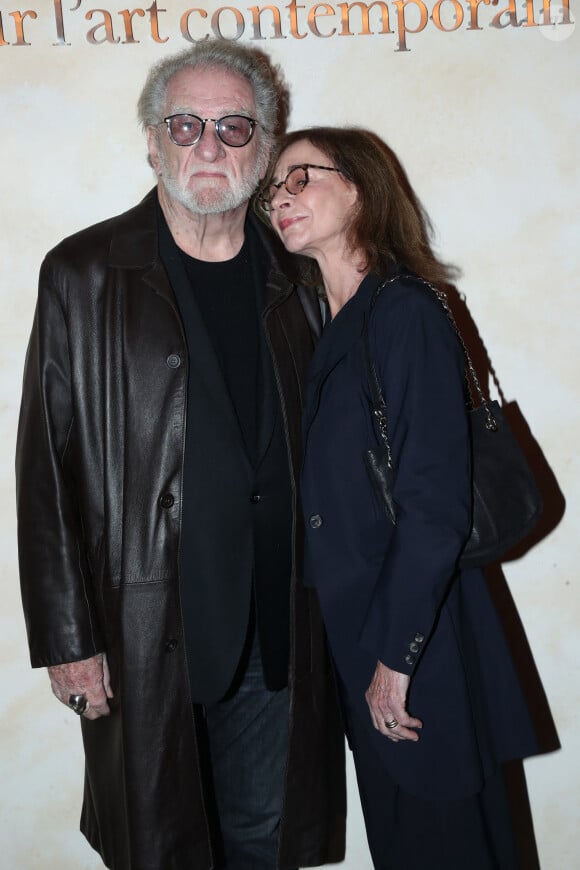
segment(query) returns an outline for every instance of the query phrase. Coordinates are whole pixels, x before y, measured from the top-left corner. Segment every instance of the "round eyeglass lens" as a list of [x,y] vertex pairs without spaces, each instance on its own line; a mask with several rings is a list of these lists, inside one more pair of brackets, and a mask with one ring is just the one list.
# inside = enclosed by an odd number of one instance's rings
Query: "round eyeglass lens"
[[273,183],[268,186],[260,198],[261,204],[265,211],[272,211],[272,202],[279,190],[284,187],[289,194],[296,195],[300,193],[308,183],[308,174],[305,168],[299,166],[291,169],[284,180],[278,183]]
[[169,127],[172,140],[178,145],[183,146],[189,145],[194,143],[200,138],[202,126],[202,121],[194,115],[183,114],[174,116],[169,119]]
[[247,144],[252,136],[254,125],[253,121],[245,116],[237,115],[229,115],[218,120],[217,127],[217,131],[220,138],[224,143],[233,147],[241,147]]
[[307,170],[304,168],[299,166],[291,170],[288,174],[285,180],[285,186],[288,192],[292,195],[297,195],[302,191],[308,182],[308,177]]

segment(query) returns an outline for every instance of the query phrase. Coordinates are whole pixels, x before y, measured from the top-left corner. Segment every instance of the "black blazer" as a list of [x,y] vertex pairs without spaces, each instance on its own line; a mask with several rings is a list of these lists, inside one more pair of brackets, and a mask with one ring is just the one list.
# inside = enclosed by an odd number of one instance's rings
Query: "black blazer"
[[[464,396],[464,358],[455,334],[436,296],[417,281],[404,278],[384,287],[370,317],[370,346],[386,397],[389,434],[397,473],[394,494],[398,512],[396,527],[385,517],[375,500],[363,460],[364,450],[378,443],[371,420],[362,333],[364,316],[379,278],[371,274],[325,330],[311,363],[305,414],[305,460],[302,485],[306,532],[305,580],[317,589],[335,663],[351,711],[367,728],[367,736],[395,780],[409,792],[428,798],[458,798],[477,792],[499,761],[537,752],[528,710],[482,573],[474,570],[458,576],[456,562],[470,527],[470,454]],[[425,721],[419,742],[394,744],[373,729],[364,696],[378,661],[411,676],[409,711]]]
[[181,598],[193,700],[208,703],[220,699],[229,688],[242,654],[252,610],[253,596],[266,682],[269,689],[280,689],[288,684],[290,578],[292,569],[293,498],[283,415],[265,325],[265,289],[271,269],[275,265],[274,240],[250,215],[246,231],[249,237],[254,284],[260,316],[259,333],[262,394],[259,412],[255,450],[249,452],[217,357],[176,246],[159,211],[160,253],[178,302],[188,346],[187,416],[183,497],[183,525],[180,549]]

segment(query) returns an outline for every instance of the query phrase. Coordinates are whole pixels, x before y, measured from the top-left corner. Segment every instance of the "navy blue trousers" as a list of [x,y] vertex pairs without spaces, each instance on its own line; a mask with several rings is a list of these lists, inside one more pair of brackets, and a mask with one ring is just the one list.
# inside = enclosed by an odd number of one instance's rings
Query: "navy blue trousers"
[[484,789],[475,796],[455,801],[424,800],[404,792],[390,777],[382,760],[369,745],[363,728],[356,720],[356,716],[347,714],[347,722],[356,771],[368,842],[375,870],[501,870],[518,870],[511,815],[502,769],[486,781]]

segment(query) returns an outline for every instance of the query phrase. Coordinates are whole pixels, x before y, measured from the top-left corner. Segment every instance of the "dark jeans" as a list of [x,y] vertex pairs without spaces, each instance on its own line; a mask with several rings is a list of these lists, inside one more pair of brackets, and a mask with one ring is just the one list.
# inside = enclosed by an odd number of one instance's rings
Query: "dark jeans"
[[257,634],[250,649],[247,666],[239,687],[231,697],[205,709],[211,760],[211,768],[225,860],[219,867],[229,870],[276,870],[280,822],[283,808],[284,781],[288,739],[288,690],[270,691],[265,687]]

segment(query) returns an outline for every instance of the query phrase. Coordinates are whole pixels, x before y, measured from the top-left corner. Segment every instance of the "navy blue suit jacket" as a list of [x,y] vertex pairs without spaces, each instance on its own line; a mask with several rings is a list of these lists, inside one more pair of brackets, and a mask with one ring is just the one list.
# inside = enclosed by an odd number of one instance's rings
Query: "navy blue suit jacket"
[[[432,291],[410,277],[385,285],[370,315],[370,349],[386,397],[389,435],[396,471],[397,524],[393,526],[376,502],[362,457],[365,449],[378,445],[370,413],[362,324],[379,277],[371,274],[324,331],[311,364],[304,422],[305,450],[302,495],[306,527],[305,579],[317,589],[336,667],[351,715],[358,716],[393,779],[409,792],[427,798],[460,798],[477,792],[500,761],[532,754],[538,750],[528,710],[481,571],[457,572],[457,560],[470,529],[470,449],[465,400],[464,360],[461,347],[446,315]],[[373,729],[364,696],[378,661],[411,676],[408,711],[424,721],[419,743],[392,743]]]

